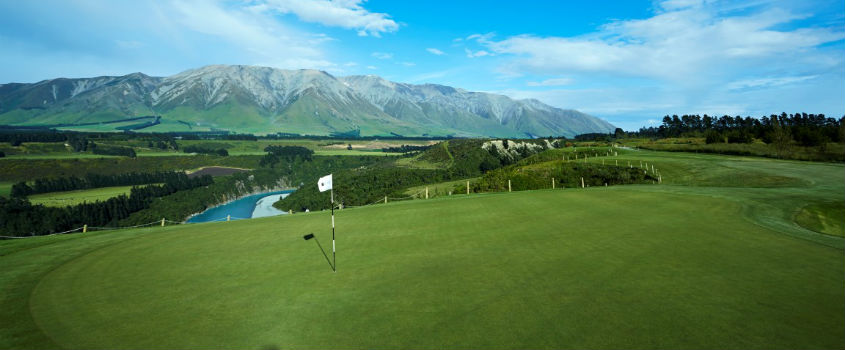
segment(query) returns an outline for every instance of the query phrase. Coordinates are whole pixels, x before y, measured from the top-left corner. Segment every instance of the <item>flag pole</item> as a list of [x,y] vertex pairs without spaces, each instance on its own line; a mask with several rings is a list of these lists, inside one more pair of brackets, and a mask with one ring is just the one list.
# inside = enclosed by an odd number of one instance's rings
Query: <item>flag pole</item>
[[332,232],[332,245],[333,251],[332,249],[333,257],[333,271],[336,272],[336,263],[335,242],[335,230],[334,209],[333,190],[332,188],[330,193],[331,201],[331,210]]

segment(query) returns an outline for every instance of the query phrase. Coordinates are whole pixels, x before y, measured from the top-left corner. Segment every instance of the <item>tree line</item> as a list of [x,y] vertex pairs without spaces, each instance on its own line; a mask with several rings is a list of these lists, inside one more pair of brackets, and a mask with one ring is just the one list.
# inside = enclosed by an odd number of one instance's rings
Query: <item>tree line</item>
[[44,178],[38,178],[31,182],[31,185],[26,182],[19,182],[13,185],[10,193],[12,197],[25,197],[34,194],[48,193],[105,187],[137,185],[160,183],[178,183],[185,174],[181,172],[165,172],[143,173],[134,172],[130,173],[111,175],[91,174],[87,174],[83,177],[70,176],[68,177]]
[[845,117],[838,119],[827,117],[823,114],[815,114],[799,113],[789,114],[785,113],[777,115],[764,116],[760,118],[729,116],[714,117],[703,115],[664,116],[660,127],[641,128],[638,132],[630,133],[624,133],[620,136],[635,137],[696,137],[705,136],[708,143],[750,143],[754,138],[762,140],[767,143],[788,142],[794,141],[803,146],[814,147],[829,142],[845,142],[845,131],[843,121]]
[[191,153],[204,154],[224,156],[229,156],[228,151],[224,148],[219,148],[217,149],[198,146],[187,146],[182,148],[184,153]]
[[421,152],[426,150],[432,146],[424,146],[406,145],[404,144],[398,147],[391,147],[381,148],[382,152],[391,153],[406,153]]
[[183,173],[172,178],[168,178],[163,185],[149,185],[142,187],[133,187],[130,191],[130,196],[120,195],[104,201],[88,202],[66,207],[48,207],[41,205],[33,205],[26,198],[16,197],[8,198],[0,197],[0,228],[4,235],[17,236],[27,236],[42,235],[71,230],[86,225],[94,227],[111,226],[117,225],[119,221],[128,217],[133,213],[150,207],[154,199],[166,196],[178,192],[211,185],[214,181],[211,176],[206,175],[200,177],[190,178]]
[[264,151],[268,153],[264,156],[263,156],[259,163],[260,167],[268,167],[273,168],[284,162],[293,162],[297,160],[304,161],[311,161],[313,158],[314,151],[305,147],[297,146],[287,146],[271,145],[264,148]]
[[129,147],[115,146],[99,146],[96,144],[92,144],[90,148],[91,148],[93,154],[104,155],[123,156],[131,158],[136,158],[137,155],[133,148]]

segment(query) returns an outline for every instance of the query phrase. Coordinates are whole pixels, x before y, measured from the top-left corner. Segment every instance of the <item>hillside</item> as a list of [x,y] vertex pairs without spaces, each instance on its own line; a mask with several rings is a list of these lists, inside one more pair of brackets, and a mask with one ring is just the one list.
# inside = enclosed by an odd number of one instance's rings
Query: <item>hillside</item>
[[265,67],[213,65],[187,71],[168,77],[151,77],[138,73],[117,77],[48,80],[30,84],[13,83],[0,85],[0,124],[19,125],[48,125],[104,122],[142,115],[163,115],[161,124],[144,131],[164,131],[176,128],[204,130],[219,129],[238,132],[265,133],[279,132],[320,135],[351,132],[363,135],[535,137],[553,135],[570,137],[581,133],[611,132],[614,128],[610,123],[580,112],[552,107],[535,100],[515,100],[503,95],[467,91],[462,89],[432,84],[419,85],[391,82],[376,76],[336,77],[320,70],[284,70]]
[[[2,305],[0,348],[231,347],[258,348],[682,348],[842,348],[844,286],[841,237],[820,236],[791,223],[796,206],[842,199],[841,166],[703,155],[632,152],[618,158],[656,163],[666,173],[668,185],[620,186],[453,196],[336,211],[338,272],[333,274],[315,241],[302,241],[302,235],[314,232],[325,249],[330,245],[330,220],[328,211],[225,223],[185,225],[0,241]],[[802,181],[812,173],[813,183]]]

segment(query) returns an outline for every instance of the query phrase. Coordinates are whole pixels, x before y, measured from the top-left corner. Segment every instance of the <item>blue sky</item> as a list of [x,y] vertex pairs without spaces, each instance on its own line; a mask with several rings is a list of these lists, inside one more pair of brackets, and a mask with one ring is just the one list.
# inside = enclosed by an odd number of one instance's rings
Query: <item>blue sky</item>
[[841,118],[845,107],[845,1],[716,1],[694,0],[641,1],[413,1],[355,0],[145,1],[113,0],[89,1],[34,1],[0,0],[0,82],[32,82],[59,77],[86,77],[141,72],[162,77],[209,64],[262,65],[288,69],[315,68],[337,75],[374,74],[399,82],[444,84],[476,91],[497,92],[517,98],[535,98],[556,107],[582,110],[629,130],[657,123],[664,114],[761,115],[784,112],[822,113]]

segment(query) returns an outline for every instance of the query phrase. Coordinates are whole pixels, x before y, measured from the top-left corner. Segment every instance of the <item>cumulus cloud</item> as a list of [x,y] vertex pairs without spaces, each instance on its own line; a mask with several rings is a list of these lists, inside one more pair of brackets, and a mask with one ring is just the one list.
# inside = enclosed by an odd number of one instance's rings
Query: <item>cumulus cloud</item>
[[323,25],[357,30],[358,35],[365,36],[370,35],[378,37],[383,33],[394,32],[400,27],[388,14],[371,12],[362,7],[363,0],[267,0],[254,6],[257,10],[269,10],[287,14],[292,13],[304,21],[323,24]]
[[818,69],[828,69],[842,62],[841,56],[820,50],[817,46],[845,39],[845,32],[838,28],[813,27],[785,29],[789,23],[807,17],[776,8],[762,9],[729,16],[723,15],[715,3],[687,0],[673,0],[659,3],[660,11],[651,17],[644,19],[615,21],[601,27],[596,33],[574,37],[543,37],[532,35],[522,35],[496,40],[489,35],[474,34],[468,37],[487,48],[490,52],[511,57],[501,69],[522,73],[549,74],[598,73],[689,83],[693,80],[723,83],[726,78],[734,76],[744,70],[748,73],[767,75],[792,67],[808,65]]
[[250,53],[255,64],[269,65],[281,68],[297,69],[302,68],[327,69],[336,65],[324,58],[324,54],[319,48],[318,43],[331,39],[321,34],[314,35],[296,30],[281,23],[270,15],[252,8],[231,8],[219,3],[203,1],[181,2],[172,2],[172,7],[168,9],[169,22],[176,23],[181,27],[204,34]]
[[426,51],[435,55],[443,55],[446,54],[442,51],[436,48],[426,48]]

